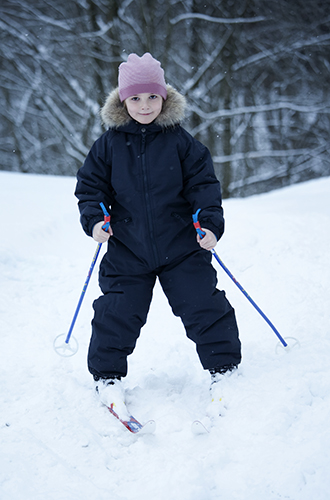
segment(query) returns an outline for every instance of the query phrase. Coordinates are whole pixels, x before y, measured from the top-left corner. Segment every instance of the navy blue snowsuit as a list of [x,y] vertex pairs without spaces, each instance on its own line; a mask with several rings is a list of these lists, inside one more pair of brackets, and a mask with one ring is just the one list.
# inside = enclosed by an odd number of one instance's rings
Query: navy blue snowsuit
[[194,138],[179,125],[164,128],[156,121],[146,126],[129,119],[124,125],[111,128],[95,142],[77,176],[76,194],[78,198],[82,227],[88,235],[92,235],[93,226],[104,218],[99,202],[110,208],[113,235],[108,242],[108,249],[100,265],[99,282],[103,295],[94,302],[94,315],[88,358],[89,372],[98,377],[127,376],[127,358],[133,351],[142,327],[146,321],[155,282],[157,276],[174,313],[182,319],[188,337],[196,343],[197,351],[204,369],[212,369],[241,362],[241,351],[235,314],[224,293],[216,288],[217,280],[215,271],[211,264],[211,252],[201,249],[196,240],[196,233],[192,223],[192,214],[200,207],[200,226],[211,230],[219,240],[224,230],[224,224],[220,188],[208,149]]

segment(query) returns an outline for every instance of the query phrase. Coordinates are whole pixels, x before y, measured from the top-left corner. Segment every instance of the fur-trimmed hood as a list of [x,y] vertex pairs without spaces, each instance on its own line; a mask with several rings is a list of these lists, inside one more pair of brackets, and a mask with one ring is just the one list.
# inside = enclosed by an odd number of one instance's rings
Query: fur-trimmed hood
[[[186,98],[182,95],[171,86],[167,84],[167,98],[163,103],[162,110],[154,122],[155,124],[165,128],[177,125],[181,123],[185,116],[186,106]],[[108,128],[117,128],[128,124],[132,119],[128,113],[126,108],[122,102],[120,101],[118,88],[115,88],[108,96],[103,107],[101,109],[100,113],[103,124]]]

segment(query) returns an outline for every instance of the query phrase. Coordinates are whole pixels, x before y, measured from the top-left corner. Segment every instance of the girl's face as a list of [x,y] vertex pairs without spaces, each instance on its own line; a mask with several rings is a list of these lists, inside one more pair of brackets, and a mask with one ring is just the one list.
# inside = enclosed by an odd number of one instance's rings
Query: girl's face
[[131,117],[138,122],[142,124],[148,124],[155,120],[160,113],[162,108],[163,100],[161,96],[157,94],[145,93],[141,93],[130,97],[125,100],[125,104],[128,112]]

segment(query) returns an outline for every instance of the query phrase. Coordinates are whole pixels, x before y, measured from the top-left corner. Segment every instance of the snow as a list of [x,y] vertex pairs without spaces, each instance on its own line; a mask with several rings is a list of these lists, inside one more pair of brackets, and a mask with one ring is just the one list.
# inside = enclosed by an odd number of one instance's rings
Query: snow
[[[193,344],[186,338],[180,320],[172,315],[166,299],[157,284],[147,325],[143,329],[136,350],[129,359],[129,374],[125,381],[129,407],[139,420],[155,419],[158,425],[154,435],[132,435],[101,406],[95,397],[91,377],[86,367],[93,299],[99,295],[96,266],[73,332],[80,348],[75,356],[62,358],[52,349],[56,335],[67,333],[97,244],[82,232],[74,196],[75,178],[30,175],[0,172],[1,239],[0,244],[0,302],[1,334],[0,365],[0,500],[143,500],[276,500],[325,500],[329,498],[330,436],[330,365],[329,361],[330,237],[330,177],[316,180],[249,198],[225,200],[226,232],[216,250],[227,266],[292,347],[296,337],[301,347],[276,351],[278,338],[215,261],[219,283],[236,309],[243,349],[243,361],[238,371],[223,380],[224,415],[213,422],[207,417],[209,375],[201,367]],[[200,419],[210,430],[209,434],[194,436],[190,430],[193,419]]]

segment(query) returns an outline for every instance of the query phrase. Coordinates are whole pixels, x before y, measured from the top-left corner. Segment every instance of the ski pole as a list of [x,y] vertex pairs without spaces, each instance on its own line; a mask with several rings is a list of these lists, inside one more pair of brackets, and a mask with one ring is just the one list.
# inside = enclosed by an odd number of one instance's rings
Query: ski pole
[[[72,355],[76,353],[78,349],[78,345],[76,340],[76,350],[68,350],[69,344],[74,326],[80,309],[92,274],[94,268],[102,246],[102,243],[98,243],[96,250],[94,254],[90,268],[82,290],[70,327],[65,339],[64,344],[57,345],[60,338],[64,336],[61,334],[55,338],[54,343],[54,348],[57,353],[61,355],[68,356]],[[105,207],[101,201],[100,205],[103,211],[104,215],[104,224],[101,228],[105,231],[108,231],[110,224],[110,216]],[[63,353],[60,351],[63,350]]]
[[[286,342],[272,323],[258,306],[232,274],[222,261],[214,249],[210,250],[219,264],[240,290],[254,307],[268,324],[277,336],[280,341],[284,347],[288,346],[287,342]],[[205,234],[202,230],[200,224],[198,220],[198,215],[201,209],[198,209],[194,215],[193,213],[193,223],[196,230],[199,236],[203,238]]]

